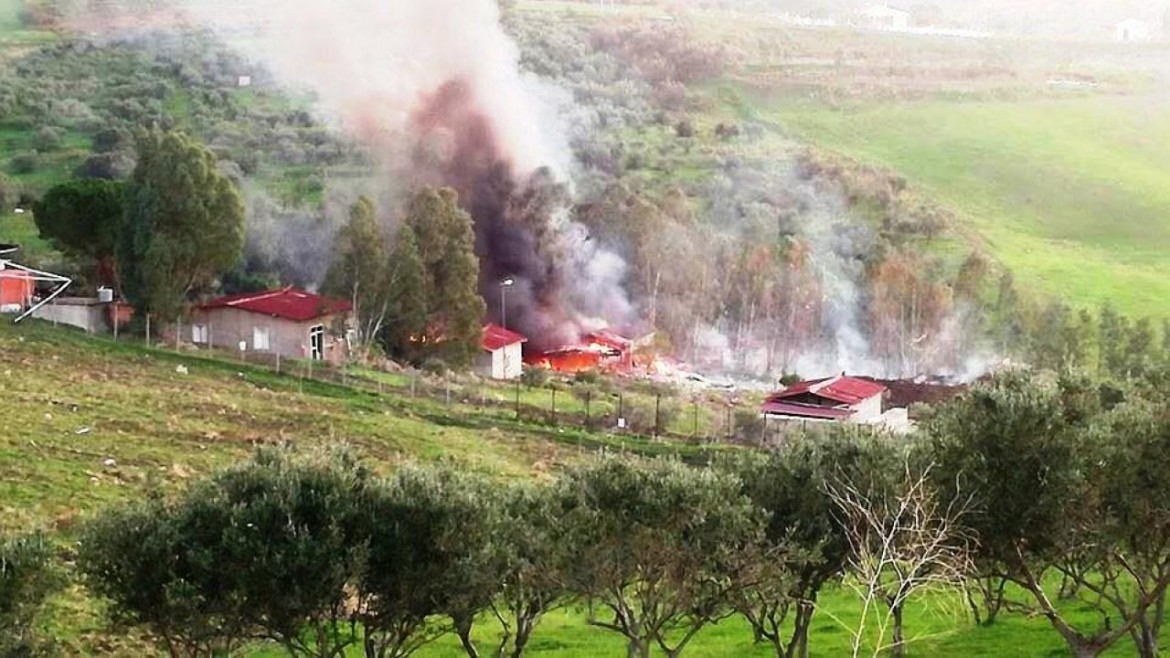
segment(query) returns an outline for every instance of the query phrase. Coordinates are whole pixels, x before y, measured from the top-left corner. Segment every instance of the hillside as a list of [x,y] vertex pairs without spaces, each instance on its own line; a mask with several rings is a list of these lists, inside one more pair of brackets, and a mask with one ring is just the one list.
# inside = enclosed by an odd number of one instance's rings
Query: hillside
[[1110,301],[1127,314],[1166,317],[1170,282],[1170,262],[1164,257],[1170,247],[1170,202],[1163,179],[1170,165],[1170,131],[1164,99],[1126,96],[1047,100],[960,102],[859,103],[833,107],[809,103],[773,103],[767,110],[795,133],[820,146],[891,169],[959,213],[971,235],[1016,275],[1018,281],[1047,295],[1094,307]]
[[[276,375],[267,369],[214,358],[99,339],[38,323],[15,325],[0,322],[0,371],[6,396],[0,442],[0,530],[46,526],[56,531],[64,555],[78,524],[103,507],[140,496],[157,488],[172,492],[214,468],[246,456],[259,443],[291,443],[300,446],[345,441],[355,446],[376,469],[384,471],[405,459],[447,459],[499,477],[540,477],[610,441],[602,434],[586,434],[541,424],[508,422],[504,410],[489,421],[496,429],[484,427],[474,402],[446,405],[388,389],[384,397],[345,385],[301,380],[296,374]],[[1056,654],[1061,642],[1042,619],[1013,615],[986,629],[967,622],[965,608],[954,599],[915,598],[907,609],[907,625],[918,649],[931,655],[1000,656],[1026,650],[1029,655]],[[52,602],[48,629],[66,655],[149,656],[139,635],[111,635],[94,602],[77,586]],[[551,614],[542,624],[529,647],[530,655],[568,657],[617,655],[625,651],[621,639],[586,626],[582,609],[571,608]],[[849,635],[841,623],[852,624],[858,603],[850,590],[832,588],[820,598],[823,613],[812,630],[817,655],[840,655],[848,650]],[[739,619],[729,619],[700,632],[686,654],[703,658],[770,655],[767,645],[753,643],[749,629]],[[643,451],[694,451],[680,444],[647,442],[630,437],[610,445]],[[431,658],[464,656],[455,638],[447,637],[415,655]],[[284,654],[257,646],[249,655],[259,658]],[[496,629],[486,621],[478,632],[487,644]],[[1124,645],[1107,655],[1125,656],[1131,649]],[[1092,612],[1073,613],[1089,619]]]

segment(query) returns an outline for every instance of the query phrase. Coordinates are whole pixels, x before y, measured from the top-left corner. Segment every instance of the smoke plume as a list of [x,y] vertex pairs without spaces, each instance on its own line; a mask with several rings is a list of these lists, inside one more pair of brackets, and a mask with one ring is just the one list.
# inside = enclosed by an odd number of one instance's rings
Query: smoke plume
[[[180,0],[179,11],[194,26],[210,29],[289,86],[311,91],[324,118],[375,154],[398,189],[424,184],[452,186],[474,221],[481,266],[480,288],[492,318],[501,321],[501,297],[506,298],[508,326],[529,335],[532,347],[547,349],[576,341],[584,331],[603,325],[627,322],[631,307],[620,284],[626,268],[620,258],[593,245],[582,227],[568,220],[571,191],[566,179],[571,156],[557,107],[546,101],[555,96],[534,77],[521,73],[517,47],[502,30],[496,0],[449,0],[439,3],[422,0],[241,0],[234,3]],[[515,282],[502,296],[498,285],[507,277]]]

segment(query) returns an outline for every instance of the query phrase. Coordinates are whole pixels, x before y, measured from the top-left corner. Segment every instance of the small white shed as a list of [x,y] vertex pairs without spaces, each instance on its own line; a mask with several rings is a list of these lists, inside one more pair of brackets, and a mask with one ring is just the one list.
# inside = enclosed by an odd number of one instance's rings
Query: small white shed
[[1152,41],[1154,30],[1150,23],[1135,19],[1128,19],[1119,23],[1114,26],[1114,38],[1117,42],[1132,43],[1143,43]]
[[906,30],[911,24],[911,14],[907,11],[885,5],[875,5],[862,10],[859,14],[864,25],[873,29],[890,30]]
[[482,354],[477,364],[476,371],[482,376],[500,380],[515,379],[523,373],[522,346],[528,340],[525,336],[494,324],[484,325],[481,343]]

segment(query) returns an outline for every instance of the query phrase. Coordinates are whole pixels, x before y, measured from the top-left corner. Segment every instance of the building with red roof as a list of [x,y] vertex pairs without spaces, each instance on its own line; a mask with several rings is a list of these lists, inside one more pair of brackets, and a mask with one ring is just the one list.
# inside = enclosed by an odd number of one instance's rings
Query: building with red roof
[[232,295],[211,300],[195,308],[189,328],[180,328],[182,334],[195,344],[234,350],[252,351],[283,356],[340,362],[348,352],[352,305],[349,301],[329,298],[294,287],[287,287],[278,290]]
[[475,370],[483,376],[501,380],[518,378],[521,374],[523,366],[522,345],[528,340],[525,336],[494,324],[489,323],[483,327],[481,342],[482,355],[476,364]]
[[837,422],[845,421],[861,423],[874,423],[883,415],[883,398],[888,388],[876,382],[843,374],[829,378],[800,382],[768,396],[760,410],[767,416],[786,419]]

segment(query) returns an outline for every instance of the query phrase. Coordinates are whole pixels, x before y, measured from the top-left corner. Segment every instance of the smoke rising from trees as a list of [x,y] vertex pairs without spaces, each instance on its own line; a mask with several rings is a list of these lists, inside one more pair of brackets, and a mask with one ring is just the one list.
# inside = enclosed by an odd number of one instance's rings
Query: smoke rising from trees
[[434,184],[453,186],[476,222],[477,251],[482,262],[481,289],[493,317],[501,314],[496,299],[500,280],[511,276],[517,283],[506,296],[509,325],[532,336],[535,346],[549,348],[577,340],[582,332],[597,325],[628,322],[631,307],[620,285],[625,270],[621,259],[590,244],[587,234],[568,219],[570,191],[565,183],[571,157],[564,131],[537,80],[521,73],[517,48],[500,28],[497,4],[491,0],[459,0],[439,5],[418,0],[390,3],[362,0],[327,3],[250,0],[227,9],[191,2],[185,11],[270,69],[282,82],[312,90],[326,116],[385,162],[389,177],[413,185]]

